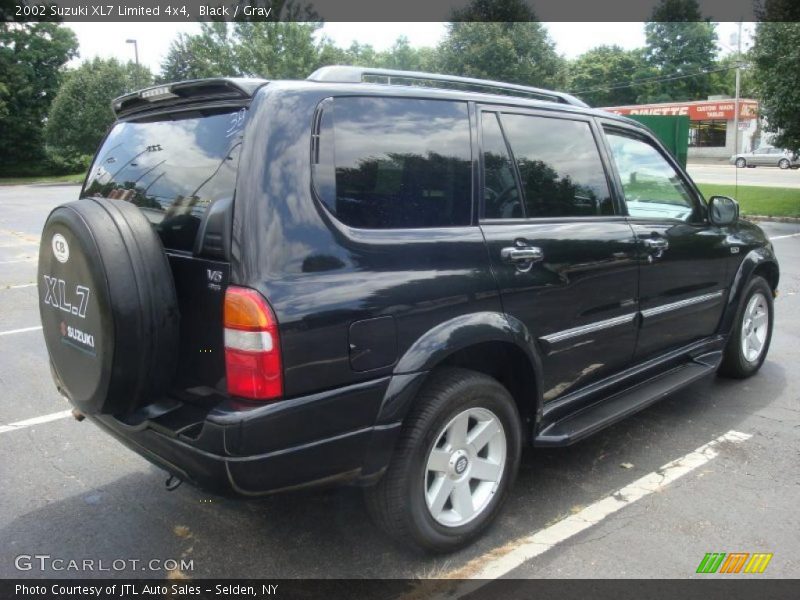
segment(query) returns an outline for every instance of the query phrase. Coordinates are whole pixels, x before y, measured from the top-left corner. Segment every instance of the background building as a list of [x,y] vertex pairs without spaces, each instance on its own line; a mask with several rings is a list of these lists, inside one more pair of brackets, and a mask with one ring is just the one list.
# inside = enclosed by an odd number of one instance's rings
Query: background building
[[735,100],[728,98],[712,98],[704,101],[676,102],[630,106],[606,107],[602,109],[622,115],[645,115],[688,116],[690,121],[689,126],[689,138],[688,159],[726,160],[734,154],[753,150],[759,143],[758,101],[750,99],[739,99],[739,123],[738,150],[736,146],[735,123]]

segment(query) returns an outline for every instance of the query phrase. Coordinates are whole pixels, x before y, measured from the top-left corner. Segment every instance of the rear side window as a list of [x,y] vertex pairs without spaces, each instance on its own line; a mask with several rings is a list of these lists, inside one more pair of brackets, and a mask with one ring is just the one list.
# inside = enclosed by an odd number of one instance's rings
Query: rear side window
[[513,166],[496,113],[486,112],[482,114],[482,144],[484,175],[483,195],[484,201],[484,218],[522,218],[524,214],[521,200],[520,200]]
[[154,119],[117,123],[104,142],[95,159],[81,197],[101,197],[130,202],[138,206],[151,222],[167,248],[191,251],[203,216],[209,206],[220,199],[233,197],[243,128],[246,115],[245,109],[228,111],[193,111],[176,113]]
[[471,221],[471,158],[469,121],[466,103],[434,100],[387,98],[340,97],[323,103],[312,145],[312,158],[315,189],[321,201],[337,219],[349,226],[368,229],[445,227],[469,225]]
[[502,124],[518,167],[525,200],[526,217],[566,217],[612,215],[614,210],[609,188],[596,143],[589,122],[515,114],[502,114]]

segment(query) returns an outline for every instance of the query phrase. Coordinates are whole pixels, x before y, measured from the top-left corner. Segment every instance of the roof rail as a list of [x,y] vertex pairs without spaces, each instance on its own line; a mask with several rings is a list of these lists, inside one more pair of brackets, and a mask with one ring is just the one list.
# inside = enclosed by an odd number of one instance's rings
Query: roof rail
[[350,66],[327,66],[318,69],[308,76],[306,80],[321,82],[354,83],[385,83],[391,85],[423,85],[427,82],[446,84],[450,88],[454,87],[470,91],[521,96],[536,99],[584,107],[589,106],[581,100],[565,93],[533,87],[481,79],[422,72]]

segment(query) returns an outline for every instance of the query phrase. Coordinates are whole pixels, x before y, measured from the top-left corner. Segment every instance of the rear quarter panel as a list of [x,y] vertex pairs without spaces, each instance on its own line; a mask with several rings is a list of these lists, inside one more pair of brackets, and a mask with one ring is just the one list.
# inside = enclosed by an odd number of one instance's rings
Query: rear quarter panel
[[[287,398],[391,374],[398,360],[417,339],[437,324],[465,313],[502,310],[481,232],[477,225],[448,228],[393,230],[352,229],[333,219],[312,195],[310,155],[312,121],[318,102],[337,93],[318,84],[276,84],[263,88],[253,102],[242,154],[233,224],[232,265],[231,283],[258,288],[270,302],[279,322]],[[395,322],[396,340],[375,340],[375,344],[394,343],[395,360],[386,366],[366,371],[354,371],[351,362],[348,330],[355,321],[383,316],[390,316]]]

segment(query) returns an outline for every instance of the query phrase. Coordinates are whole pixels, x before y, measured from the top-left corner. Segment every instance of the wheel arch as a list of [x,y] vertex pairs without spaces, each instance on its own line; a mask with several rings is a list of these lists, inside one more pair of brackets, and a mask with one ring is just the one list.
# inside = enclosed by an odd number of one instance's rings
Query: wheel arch
[[752,277],[757,275],[765,278],[774,293],[777,289],[780,277],[779,267],[773,251],[768,245],[750,251],[741,262],[733,279],[728,299],[719,328],[720,333],[728,335],[732,329],[745,287]]
[[533,339],[523,324],[515,318],[496,312],[480,312],[460,316],[440,324],[430,330],[413,343],[397,363],[378,416],[378,424],[396,423],[403,420],[412,404],[417,392],[434,369],[444,366],[458,366],[486,374],[501,382],[513,396],[523,422],[533,425],[541,415],[542,406],[541,375],[541,360]]

